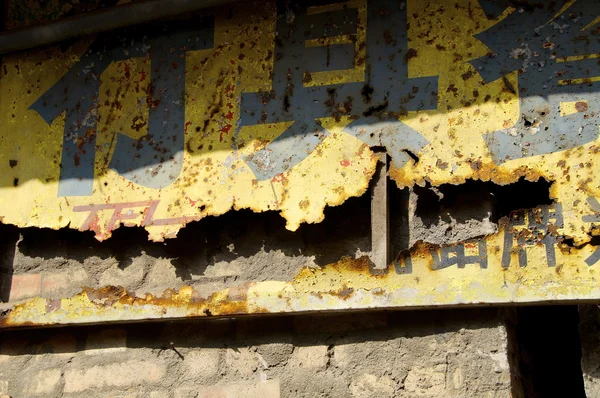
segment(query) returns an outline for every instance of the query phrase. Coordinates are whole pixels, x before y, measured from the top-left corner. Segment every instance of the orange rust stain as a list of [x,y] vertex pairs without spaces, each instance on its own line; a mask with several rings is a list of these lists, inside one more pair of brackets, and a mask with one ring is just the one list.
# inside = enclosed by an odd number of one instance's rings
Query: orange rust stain
[[[126,312],[138,308],[149,307],[162,308],[165,314],[168,309],[183,309],[186,317],[207,316],[222,316],[272,312],[267,308],[248,307],[248,291],[256,282],[251,281],[229,288],[225,291],[215,292],[205,299],[199,292],[188,286],[183,286],[179,290],[167,289],[159,297],[148,294],[143,297],[139,297],[120,286],[105,286],[101,288],[85,288],[78,296],[86,295],[92,307],[86,308],[93,312],[95,306],[101,319],[104,310],[118,305],[125,306],[122,311]],[[373,274],[371,260],[366,256],[358,258],[343,257],[338,261],[318,269],[305,267],[289,282],[303,286],[307,282],[311,283],[323,277],[324,273],[342,275],[342,279],[334,278],[327,289],[308,289],[306,293],[322,299],[326,296],[334,296],[346,301],[355,294],[357,287],[351,282],[353,274],[383,282],[394,277],[394,264],[390,264],[387,270],[380,274]],[[426,260],[426,268],[432,269],[432,251],[438,250],[443,246],[417,241],[410,251],[411,257]],[[0,316],[0,327],[42,326],[46,323],[36,324],[29,322],[10,323],[10,311]],[[44,307],[47,314],[61,310],[61,306],[55,300],[47,299]],[[499,222],[499,231],[489,237],[497,236],[504,233],[508,219],[503,217]],[[14,306],[13,310],[28,310],[27,303]],[[384,294],[386,289],[374,291],[378,296]],[[561,251],[566,249],[560,245]],[[470,243],[464,243],[467,247]]]
[[349,288],[346,284],[342,284],[344,285],[339,289],[330,291],[330,294],[336,296],[340,297],[341,299],[346,300],[354,294],[354,289],[350,287]]
[[212,315],[232,315],[247,314],[250,312],[247,305],[247,301],[224,301],[217,304],[219,305],[208,305],[208,308],[204,310],[205,315],[209,316]]
[[575,107],[578,112],[583,112],[587,111],[588,107],[588,105],[586,102],[580,101],[575,104]]
[[[158,298],[148,293],[145,297],[139,297],[120,286],[106,286],[97,289],[85,288],[78,296],[85,295],[93,305],[100,310],[112,307],[116,304],[133,307],[151,306],[165,309],[172,308],[185,309],[190,316],[217,316],[247,314],[258,310],[250,311],[246,299],[248,285],[239,288],[239,294],[234,294],[233,300],[228,297],[225,301],[218,291],[207,298],[202,298],[198,292],[187,286],[182,287],[178,292],[173,289],[168,289]],[[29,326],[35,326],[50,325],[50,323],[43,323],[21,322],[14,324],[10,321],[10,312],[20,309],[27,309],[28,302],[15,306],[0,316],[0,327]],[[46,299],[46,312],[50,313],[60,309],[60,305],[56,305],[56,300]],[[186,289],[188,294],[182,294]],[[263,312],[268,312],[265,308]]]
[[[540,170],[525,165],[513,170],[507,170],[499,167],[492,163],[484,163],[478,160],[472,162],[471,166],[472,172],[468,177],[468,179],[486,181],[491,181],[499,185],[507,185],[515,182],[523,177],[530,181],[536,181],[544,177],[544,173]],[[389,172],[391,178],[401,187],[413,187],[417,182],[412,174],[410,174],[403,170],[395,169],[391,169]],[[456,185],[463,184],[467,178],[459,175],[444,182]],[[430,182],[426,177],[424,181]]]
[[282,174],[276,174],[272,179],[273,182],[282,182],[282,184],[285,180],[285,176]]

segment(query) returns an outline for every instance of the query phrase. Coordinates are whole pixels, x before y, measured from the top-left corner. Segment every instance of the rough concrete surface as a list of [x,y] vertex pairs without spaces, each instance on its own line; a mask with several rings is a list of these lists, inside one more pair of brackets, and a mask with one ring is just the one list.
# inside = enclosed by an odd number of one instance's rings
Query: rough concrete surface
[[491,197],[489,193],[476,195],[474,198],[472,193],[467,192],[455,198],[449,203],[445,200],[445,195],[437,188],[426,189],[418,187],[410,190],[409,203],[410,246],[419,241],[440,245],[456,243],[477,237],[497,233],[497,225],[491,220],[493,213]]
[[271,397],[510,397],[510,373],[507,358],[507,336],[499,310],[458,310],[454,311],[402,312],[359,314],[231,319],[56,329],[4,332],[1,337],[0,360],[0,387],[13,397],[200,397],[204,396]]

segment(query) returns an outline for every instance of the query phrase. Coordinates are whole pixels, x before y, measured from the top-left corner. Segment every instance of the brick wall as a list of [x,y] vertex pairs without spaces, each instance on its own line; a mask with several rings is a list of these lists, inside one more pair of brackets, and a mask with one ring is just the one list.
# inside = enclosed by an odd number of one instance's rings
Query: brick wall
[[498,310],[458,310],[449,311],[357,313],[342,315],[296,316],[185,321],[131,325],[115,325],[99,327],[57,328],[4,332],[0,337],[0,393],[16,397],[263,397],[490,397],[509,397],[511,384],[507,353],[507,336],[502,316]]

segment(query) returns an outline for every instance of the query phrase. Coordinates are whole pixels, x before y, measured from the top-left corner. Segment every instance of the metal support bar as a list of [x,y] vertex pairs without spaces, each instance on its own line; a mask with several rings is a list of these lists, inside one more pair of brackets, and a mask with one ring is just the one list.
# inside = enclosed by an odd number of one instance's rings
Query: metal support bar
[[389,264],[389,215],[389,207],[387,190],[387,153],[380,153],[376,171],[372,181],[371,192],[371,239],[372,245],[371,258],[374,270],[386,270]]
[[6,31],[0,34],[0,54],[4,54],[59,42],[72,38],[95,34],[129,26],[145,23],[165,18],[173,17],[183,14],[235,2],[239,0],[145,0],[111,7],[74,16],[67,17],[45,24],[25,28]]

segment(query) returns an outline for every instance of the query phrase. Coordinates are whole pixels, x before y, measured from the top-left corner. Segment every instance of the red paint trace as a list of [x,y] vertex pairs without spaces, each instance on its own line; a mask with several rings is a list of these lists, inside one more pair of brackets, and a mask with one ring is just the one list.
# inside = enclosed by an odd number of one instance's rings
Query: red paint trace
[[[144,227],[153,226],[159,226],[183,224],[201,219],[201,216],[187,216],[159,219],[155,219],[154,215],[161,200],[148,200],[143,201],[109,204],[97,204],[78,206],[73,207],[73,212],[89,212],[88,216],[79,229],[80,231],[91,230],[101,235],[100,228],[98,224],[98,213],[102,211],[112,211],[112,214],[106,226],[105,231],[109,232],[117,228],[122,224],[126,226],[131,226],[140,225]],[[131,220],[137,220],[141,217],[141,223],[132,223]]]

